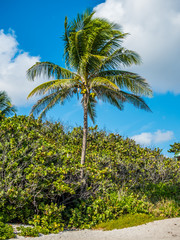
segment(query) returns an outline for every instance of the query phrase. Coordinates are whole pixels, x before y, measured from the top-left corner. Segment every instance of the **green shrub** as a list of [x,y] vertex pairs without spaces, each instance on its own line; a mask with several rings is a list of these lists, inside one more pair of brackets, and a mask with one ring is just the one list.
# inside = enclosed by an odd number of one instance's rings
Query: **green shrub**
[[38,237],[39,235],[39,233],[37,229],[36,228],[28,227],[20,226],[22,227],[18,227],[17,230],[21,232],[19,233],[18,234],[18,235],[26,237]]
[[[39,233],[46,235],[52,233],[49,229],[41,227],[42,226],[37,226],[35,227]],[[56,232],[55,231],[55,233],[56,233]]]
[[0,240],[3,240],[13,238],[15,237],[15,234],[14,234],[12,226],[9,225],[2,222],[0,222]]
[[95,199],[92,198],[88,201],[80,202],[75,208],[71,209],[71,213],[69,214],[69,218],[68,227],[72,228],[72,227],[85,229],[83,228],[90,228],[94,226],[98,223],[107,221],[112,219],[116,219],[118,217],[122,215],[128,214],[143,213],[149,213],[149,210],[151,206],[151,204],[145,201],[147,200],[143,199],[139,199],[139,196],[134,194],[127,191],[123,196],[120,196],[120,195],[116,193],[110,194],[103,198],[99,197]]
[[151,213],[155,216],[161,216],[171,218],[169,217],[173,218],[171,217],[176,217],[180,216],[180,208],[178,203],[177,203],[173,200],[166,200],[168,199],[164,200],[164,199],[160,201],[159,201],[153,205],[151,209],[150,210]]
[[[155,149],[143,148],[130,139],[123,139],[120,135],[97,130],[97,127],[88,129],[87,143],[87,154],[84,169],[84,182],[80,177],[81,166],[80,164],[82,140],[83,129],[80,127],[75,128],[71,131],[65,131],[63,126],[59,123],[43,122],[24,116],[17,116],[10,118],[3,118],[0,125],[0,212],[5,222],[18,222],[27,223],[34,218],[36,228],[46,232],[60,231],[65,227],[87,228],[91,227],[100,222],[116,218],[121,215],[139,213],[151,213],[156,215],[175,216],[179,215],[180,201],[180,174],[179,161],[169,158],[163,156],[160,149]],[[168,208],[165,207],[169,200]]]
[[64,225],[62,217],[62,211],[63,211],[65,207],[63,205],[58,207],[57,208],[57,204],[50,203],[52,204],[50,205],[43,205],[39,206],[39,210],[41,211],[41,215],[35,215],[33,221],[29,221],[29,224],[33,224],[36,227],[40,227],[39,230],[39,231],[44,234],[45,232],[46,234],[50,232],[53,233],[57,233],[64,230]]
[[171,153],[176,153],[180,152],[180,142],[175,143],[177,142],[173,143],[175,144],[169,145],[172,147],[167,151]]

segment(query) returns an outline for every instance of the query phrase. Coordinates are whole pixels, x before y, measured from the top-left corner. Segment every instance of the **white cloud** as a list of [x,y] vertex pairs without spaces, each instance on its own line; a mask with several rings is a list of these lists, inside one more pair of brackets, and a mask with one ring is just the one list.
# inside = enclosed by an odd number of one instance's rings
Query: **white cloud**
[[180,41],[180,4],[179,0],[106,0],[105,2],[95,7],[96,16],[103,17],[120,24],[123,28],[124,32],[127,32],[131,34],[125,41],[125,46],[130,49],[137,51],[141,56],[144,64],[139,67],[134,67],[130,70],[137,72],[146,78],[152,87],[156,92],[164,93],[170,91],[176,94],[180,94],[180,73],[179,69],[180,63],[180,49],[179,45]]
[[152,134],[147,132],[143,133],[139,134],[141,135],[136,135],[132,137],[130,137],[138,143],[144,145],[151,145],[152,141]]
[[137,135],[130,137],[138,143],[142,145],[149,146],[153,144],[165,142],[169,141],[174,138],[174,133],[171,131],[165,131],[157,130],[156,132],[152,133],[148,132],[144,132],[138,135]]
[[28,104],[30,101],[26,99],[31,90],[41,82],[40,80],[33,82],[28,81],[26,77],[26,73],[27,69],[37,62],[40,61],[40,57],[30,56],[28,53],[18,49],[18,43],[15,35],[13,31],[8,32],[10,33],[5,34],[3,30],[0,30],[0,90],[5,90],[8,94],[11,99],[13,104],[17,106],[22,106]]
[[153,139],[155,143],[165,142],[171,140],[174,136],[173,132],[171,131],[162,132],[161,130],[157,130],[159,131],[155,132],[153,138],[155,139]]

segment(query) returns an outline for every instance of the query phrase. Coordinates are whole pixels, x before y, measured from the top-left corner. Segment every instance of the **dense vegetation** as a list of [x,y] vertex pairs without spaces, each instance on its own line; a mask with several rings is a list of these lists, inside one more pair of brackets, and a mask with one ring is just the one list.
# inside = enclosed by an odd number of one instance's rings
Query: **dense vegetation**
[[153,149],[143,148],[138,145],[131,139],[123,139],[120,135],[106,132],[98,129],[96,127],[88,129],[87,145],[87,159],[84,170],[84,180],[80,176],[81,167],[80,162],[83,131],[81,127],[76,127],[71,131],[65,130],[64,126],[59,123],[55,123],[47,122],[43,123],[31,118],[24,116],[15,116],[11,118],[3,118],[0,124],[0,213],[4,222],[15,222],[30,223],[35,225],[39,232],[57,232],[66,228],[89,228],[101,222],[116,218],[125,214],[145,213],[155,216],[173,217],[180,216],[180,173],[179,166],[180,162],[163,156],[160,149]]

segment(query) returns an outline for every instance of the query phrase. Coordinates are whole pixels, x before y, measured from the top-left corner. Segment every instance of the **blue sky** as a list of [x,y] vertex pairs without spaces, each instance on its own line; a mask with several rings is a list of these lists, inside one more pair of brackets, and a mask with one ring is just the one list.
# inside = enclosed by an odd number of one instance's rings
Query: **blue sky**
[[[103,17],[120,24],[125,32],[131,33],[124,42],[125,47],[137,51],[141,56],[143,61],[142,65],[126,69],[135,72],[145,77],[152,88],[154,93],[153,99],[146,99],[153,113],[151,113],[136,109],[129,105],[125,105],[124,111],[120,111],[109,105],[100,102],[97,106],[97,116],[96,123],[101,129],[104,128],[109,131],[118,133],[125,137],[131,137],[143,146],[147,146],[152,148],[159,147],[163,149],[163,154],[171,156],[167,152],[169,145],[180,141],[180,75],[179,71],[180,65],[180,49],[179,45],[180,39],[180,0],[109,0],[63,1],[53,0],[49,1],[43,0],[33,0],[29,1],[17,0],[8,0],[0,2],[0,90],[6,90],[12,101],[16,105],[18,110],[18,114],[26,114],[28,115],[33,104],[38,99],[26,100],[28,93],[43,80],[39,79],[36,83],[30,82],[26,79],[26,70],[38,61],[50,61],[64,67],[63,54],[63,43],[61,37],[64,30],[64,19],[66,15],[70,20],[88,8],[96,10],[96,16]],[[47,114],[48,119],[61,121],[71,126],[75,126],[82,125],[83,114],[81,105],[74,97],[72,101],[68,102],[63,106],[57,106]]]

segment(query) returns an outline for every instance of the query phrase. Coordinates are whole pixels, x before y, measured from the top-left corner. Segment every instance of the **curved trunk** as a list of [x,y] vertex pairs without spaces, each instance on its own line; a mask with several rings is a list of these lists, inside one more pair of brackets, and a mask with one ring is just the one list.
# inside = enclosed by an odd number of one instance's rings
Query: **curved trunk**
[[86,92],[84,95],[84,107],[83,105],[84,113],[84,118],[83,133],[82,149],[81,160],[82,169],[81,173],[81,177],[82,179],[84,174],[83,170],[83,166],[85,163],[86,149],[87,143],[87,139],[88,123],[87,115],[88,109],[88,97]]

